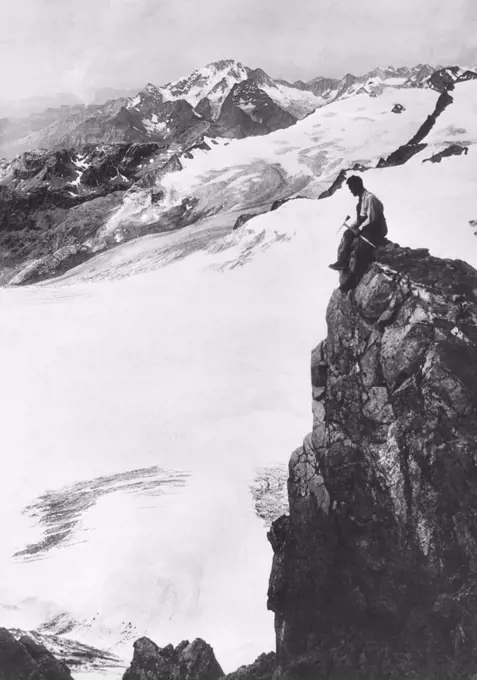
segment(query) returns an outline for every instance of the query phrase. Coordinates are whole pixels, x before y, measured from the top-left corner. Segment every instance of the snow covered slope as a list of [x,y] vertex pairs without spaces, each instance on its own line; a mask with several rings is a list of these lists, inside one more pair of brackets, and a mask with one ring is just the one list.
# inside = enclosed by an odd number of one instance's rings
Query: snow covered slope
[[[270,206],[274,200],[299,194],[315,197],[328,187],[343,167],[348,168],[356,163],[372,166],[410,139],[436,105],[438,93],[429,89],[399,89],[387,88],[380,96],[374,97],[364,94],[332,103],[318,110],[292,127],[263,136],[210,145],[210,150],[197,149],[181,159],[183,170],[169,174],[158,181],[158,187],[164,194],[164,199],[153,203],[147,191],[136,193],[134,200],[128,195],[122,208],[111,220],[100,236],[119,234],[125,225],[156,223],[169,210],[187,200],[194,201],[195,207],[190,216],[219,211],[223,215],[251,211],[256,212]],[[391,112],[397,102],[402,104],[406,110],[400,115]]]
[[[3,468],[0,480],[0,510],[5,518],[0,545],[0,625],[47,630],[131,658],[131,640],[145,633],[161,644],[201,636],[213,645],[223,669],[231,670],[274,647],[273,618],[266,610],[266,591],[272,556],[263,527],[264,508],[255,502],[264,470],[281,468],[312,421],[309,409],[309,353],[325,332],[325,307],[338,278],[326,265],[335,259],[338,225],[354,208],[354,200],[344,187],[328,200],[292,200],[275,211],[257,216],[235,232],[223,228],[223,214],[181,232],[133,241],[87,262],[57,281],[33,287],[1,290],[0,351]],[[262,199],[264,169],[280,165],[283,185],[299,186],[302,177],[315,189],[342,166],[357,161],[374,161],[408,140],[436,102],[435,91],[400,91],[406,111],[398,116],[389,112],[395,98],[386,92],[376,99],[364,95],[332,105],[287,130],[268,137],[269,145],[237,141],[206,154],[194,153],[186,169],[171,176],[169,199],[192,194],[215,197],[213,184],[220,181],[231,206],[256,184],[255,204]],[[477,159],[473,127],[474,83],[458,85],[454,104],[443,112],[429,138],[429,146],[403,166],[370,170],[363,175],[366,185],[384,201],[392,239],[405,246],[428,247],[435,256],[463,258],[477,267],[477,243],[468,222],[477,218],[475,191]],[[441,163],[421,163],[451,138],[469,142],[468,154],[443,159]],[[272,513],[280,513],[279,492],[271,500]]]

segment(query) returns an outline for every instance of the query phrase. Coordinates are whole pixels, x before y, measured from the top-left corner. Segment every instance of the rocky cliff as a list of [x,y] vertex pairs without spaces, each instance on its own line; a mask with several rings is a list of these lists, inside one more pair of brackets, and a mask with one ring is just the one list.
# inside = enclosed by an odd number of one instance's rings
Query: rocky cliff
[[275,613],[278,667],[273,680],[342,680],[356,678],[437,680],[477,678],[477,272],[464,262],[437,260],[424,251],[411,251],[391,244],[381,250],[355,290],[346,295],[334,292],[327,310],[328,337],[312,352],[313,429],[291,458],[288,484],[290,513],[273,523],[269,536],[274,552],[268,605]]
[[44,646],[37,643],[31,638],[27,636],[22,637],[18,640],[6,629],[0,627],[0,680],[72,680],[71,674],[67,666],[62,662],[57,660]]

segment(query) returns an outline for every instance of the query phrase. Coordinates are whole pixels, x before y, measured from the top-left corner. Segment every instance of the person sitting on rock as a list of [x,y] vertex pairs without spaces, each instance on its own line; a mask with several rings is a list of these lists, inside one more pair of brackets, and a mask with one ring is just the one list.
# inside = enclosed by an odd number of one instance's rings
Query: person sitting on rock
[[347,276],[340,286],[341,290],[348,290],[356,285],[372,258],[374,249],[386,243],[387,226],[382,202],[373,194],[365,189],[362,178],[354,174],[347,180],[347,184],[352,194],[358,197],[357,212],[356,220],[350,224],[346,224],[346,229],[338,249],[337,261],[329,266],[332,270],[348,272]]

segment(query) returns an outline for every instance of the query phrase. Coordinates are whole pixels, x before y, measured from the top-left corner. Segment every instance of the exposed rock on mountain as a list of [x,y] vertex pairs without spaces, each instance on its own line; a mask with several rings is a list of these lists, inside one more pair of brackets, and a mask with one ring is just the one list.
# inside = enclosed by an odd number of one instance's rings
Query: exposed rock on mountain
[[330,95],[339,89],[340,79],[321,77],[321,76],[306,82],[300,80],[294,82],[292,86],[299,89],[311,91],[314,95],[330,98]]
[[183,641],[175,648],[171,645],[161,648],[147,638],[140,638],[134,645],[134,656],[130,667],[123,676],[123,680],[218,680],[224,676],[223,672],[215,657],[214,653],[211,647],[201,639],[197,639],[193,642]]
[[256,214],[250,213],[244,213],[239,216],[236,221],[234,225],[233,230],[235,230],[239,228],[245,224],[248,221],[256,216]]
[[453,103],[453,97],[445,90],[438,99],[434,110],[427,118],[409,142],[398,149],[385,159],[380,160],[377,167],[389,167],[403,164],[426,147],[426,145],[423,141],[432,129],[438,118],[447,107]]
[[32,639],[26,636],[18,640],[6,629],[0,629],[0,680],[73,680],[70,671],[66,665],[58,660],[43,646],[38,644]]
[[241,667],[236,671],[225,676],[224,680],[272,680],[276,667],[276,656],[274,652],[267,654],[263,654],[257,658],[253,664]]
[[247,68],[239,62],[232,59],[211,62],[203,67],[192,72],[189,76],[181,78],[162,87],[161,91],[165,100],[184,99],[194,107],[206,96],[213,102],[218,96],[220,104],[221,94],[224,98],[234,85],[248,78]]
[[322,199],[327,198],[333,195],[342,187],[346,180],[349,172],[364,172],[370,168],[359,163],[355,163],[352,168],[346,169],[342,169],[339,173],[336,178],[328,189],[321,193],[317,198]]
[[477,272],[465,262],[435,259],[424,250],[413,251],[391,244],[379,250],[376,259],[352,294],[333,293],[327,310],[328,337],[312,352],[313,431],[291,458],[289,472],[289,515],[275,521],[269,535],[275,553],[269,589],[269,608],[274,610],[279,670],[274,680],[336,680],[346,678],[377,678],[468,679],[477,674],[477,564],[475,558],[477,539],[477,463],[475,453],[477,426]]
[[470,80],[477,79],[477,73],[457,66],[448,67],[439,69],[433,72],[428,79],[426,79],[425,84],[442,93],[453,89],[455,84]]
[[[119,678],[125,667],[124,662],[113,654],[64,636],[71,632],[71,627],[67,624],[61,634],[54,634],[46,631],[51,622],[39,630],[26,632],[19,629],[13,629],[9,631],[17,641],[23,642],[30,650],[35,648],[41,650],[44,657],[50,659],[50,667],[56,667],[52,656],[56,661],[56,666],[61,668],[61,664],[66,666],[73,672],[90,673],[100,675],[104,673],[111,673],[111,677]],[[56,680],[56,676],[48,675],[45,680]],[[3,678],[0,664],[0,678]],[[49,651],[45,655],[45,649]]]
[[413,68],[402,67],[397,69],[391,66],[385,68],[379,67],[361,76],[357,76],[348,73],[340,79],[318,77],[306,83],[298,80],[294,85],[303,89],[307,89],[320,96],[327,102],[349,97],[358,94],[378,95],[387,87],[420,87],[429,77],[433,72],[432,67],[419,65]]
[[247,69],[248,79],[253,81],[258,87],[265,86],[273,88],[277,85],[276,81],[269,77],[263,69],[259,68],[254,69]]
[[405,107],[402,105],[398,103],[396,104],[395,104],[392,110],[393,113],[399,114],[405,111]]
[[[78,103],[36,112],[26,118],[18,119],[6,117],[0,120],[0,153],[10,156],[36,148],[79,147],[84,144],[103,143],[138,143],[152,141],[179,142],[185,134],[189,143],[206,133],[211,125],[219,118],[222,109],[233,88],[249,80],[273,100],[276,107],[297,119],[301,119],[324,104],[361,93],[377,95],[387,87],[448,87],[442,84],[471,77],[472,72],[454,67],[443,70],[430,84],[429,79],[433,72],[432,67],[420,65],[414,68],[378,68],[361,76],[347,75],[341,79],[317,77],[308,82],[298,81],[292,84],[280,79],[274,80],[260,68],[252,69],[234,60],[224,60],[211,63],[183,78],[158,88],[150,83],[136,95],[96,102],[88,106]],[[230,129],[225,136],[232,136]],[[216,130],[214,134],[223,134]]]
[[442,151],[435,154],[429,158],[422,160],[425,162],[440,163],[442,159],[448,157],[456,155],[467,155],[468,151],[468,147],[462,146],[458,144],[452,144]]
[[424,87],[428,86],[428,82],[430,77],[435,69],[426,63],[425,65],[417,65],[408,75],[408,77],[404,85],[405,88],[414,87]]
[[297,119],[276,105],[270,97],[251,80],[247,80],[234,86],[223,104],[220,115],[217,121],[219,128],[223,129],[223,135],[241,138],[253,135],[262,135],[278,129],[282,129],[293,125]]
[[152,143],[140,145],[85,146],[81,153],[73,149],[47,152],[30,152],[0,167],[0,267],[2,271],[1,282],[16,275],[18,267],[29,261],[28,269],[20,276],[21,282],[29,282],[62,272],[93,254],[95,250],[93,241],[114,210],[119,207],[127,190],[137,183],[146,186],[161,173],[161,167],[171,172],[180,161],[170,156],[160,145]]
[[199,138],[207,129],[208,125],[186,100],[164,101],[161,92],[152,85],[148,85],[135,98],[111,101],[102,106],[75,107],[71,109],[67,107],[60,111],[51,110],[32,120],[28,119],[20,121],[3,121],[0,130],[0,151],[7,156],[38,148],[54,149],[61,147],[79,147],[89,144],[135,143],[172,141],[179,143]]
[[215,657],[212,647],[199,638],[193,642],[183,641],[175,648],[171,645],[161,648],[147,638],[139,638],[134,645],[134,654],[132,663],[123,676],[123,680],[268,680],[272,680],[277,664],[275,653],[262,654],[250,665],[241,667],[234,672],[225,675]]
[[[209,151],[213,145],[229,143],[218,138],[262,135],[294,124],[298,118],[287,111],[293,108],[312,105],[312,100],[301,99],[290,91],[317,100],[302,82],[299,89],[281,81],[274,81],[261,69],[243,71],[232,62],[223,63],[225,71],[217,66],[181,87],[158,88],[149,84],[134,98],[89,108],[87,115],[76,108],[72,117],[62,114],[61,119],[52,123],[50,114],[45,114],[48,121],[46,138],[40,116],[38,134],[54,146],[58,138],[79,142],[102,139],[100,143],[80,144],[49,151],[35,151],[8,162],[0,162],[0,250],[1,284],[12,280],[18,284],[36,281],[60,274],[102,249],[144,234],[180,228],[192,224],[202,217],[238,205],[236,196],[231,194],[229,202],[222,203],[216,182],[213,188],[215,199],[198,190],[193,198],[169,194],[159,185],[166,174],[182,170],[196,151]],[[413,69],[376,69],[365,77],[345,76],[334,93],[326,95],[348,97],[362,89],[372,95],[384,87],[400,87],[411,72],[421,73],[425,67]],[[441,113],[453,100],[446,90],[439,97],[436,108],[409,142],[379,162],[379,167],[401,164],[426,147],[426,137]],[[299,183],[287,189],[280,166],[264,166],[270,175],[270,194],[257,196],[250,192],[250,202],[242,207],[246,213],[262,212],[303,190]],[[319,186],[319,197],[330,196],[347,177],[342,165],[335,165],[337,176],[330,188]],[[196,105],[179,97],[180,92],[196,101],[198,83],[207,94]],[[119,142],[120,139],[147,139],[147,142]],[[310,156],[310,168],[323,162]],[[457,79],[467,72],[450,70]],[[395,101],[393,94],[386,108],[390,111]],[[114,225],[110,218],[120,212]],[[352,170],[366,169],[358,163]],[[464,136],[460,145],[470,144]],[[442,151],[443,144],[433,152]]]

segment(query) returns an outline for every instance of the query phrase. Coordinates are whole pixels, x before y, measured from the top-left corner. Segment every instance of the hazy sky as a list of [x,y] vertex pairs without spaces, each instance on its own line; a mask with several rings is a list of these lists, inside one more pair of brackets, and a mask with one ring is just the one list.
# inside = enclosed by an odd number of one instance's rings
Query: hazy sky
[[67,91],[83,94],[96,87],[109,86],[118,87],[141,86],[149,81],[160,84],[187,74],[197,67],[218,59],[235,58],[252,67],[263,67],[271,76],[291,79],[307,79],[320,75],[340,76],[347,72],[362,73],[377,65],[411,65],[419,62],[446,63],[464,59],[477,63],[477,0],[0,0],[0,98],[13,98]]

